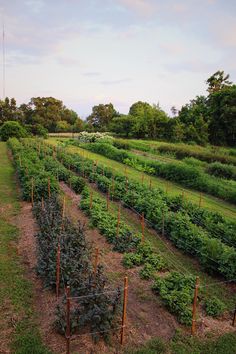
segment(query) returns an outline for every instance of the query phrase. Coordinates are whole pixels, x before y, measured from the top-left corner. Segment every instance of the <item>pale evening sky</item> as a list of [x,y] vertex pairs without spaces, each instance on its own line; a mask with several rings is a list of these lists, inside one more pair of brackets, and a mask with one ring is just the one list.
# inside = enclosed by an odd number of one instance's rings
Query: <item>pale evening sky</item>
[[[236,0],[64,0],[0,0],[0,12],[4,13],[6,54],[6,96],[17,98],[17,103],[28,102],[32,96],[52,96],[60,99],[68,106],[84,117],[90,113],[93,105],[112,102],[117,110],[123,113],[127,113],[130,105],[139,100],[155,103],[159,102],[161,107],[169,113],[172,105],[179,108],[197,95],[206,93],[205,79],[219,69],[229,73],[232,81],[236,82]],[[2,99],[2,69],[1,71],[1,95]]]

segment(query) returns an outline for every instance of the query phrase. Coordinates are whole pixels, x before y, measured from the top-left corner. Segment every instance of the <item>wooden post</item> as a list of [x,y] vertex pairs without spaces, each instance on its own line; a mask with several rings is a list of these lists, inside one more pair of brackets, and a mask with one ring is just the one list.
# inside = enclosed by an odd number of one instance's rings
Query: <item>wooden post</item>
[[194,294],[193,308],[192,311],[192,320],[191,335],[194,335],[195,334],[196,326],[196,316],[197,304],[197,300],[199,284],[199,278],[197,275],[196,280],[196,282]]
[[41,206],[43,210],[44,208],[44,201],[43,196],[41,200]]
[[99,250],[98,248],[95,249],[95,253],[94,268],[94,276],[96,276],[97,268],[98,264]]
[[126,320],[127,305],[128,289],[128,278],[127,275],[124,279],[124,292],[123,305],[122,322],[121,331],[120,342],[122,346],[124,342],[124,331]]
[[164,209],[162,212],[162,236],[164,236],[165,226],[165,218]]
[[63,199],[63,204],[62,215],[62,219],[64,219],[65,215],[65,202],[66,204],[65,195]]
[[114,176],[112,173],[112,197],[114,197]]
[[202,193],[200,193],[199,200],[199,207],[203,206],[202,205]]
[[109,211],[109,207],[110,197],[109,189],[108,188],[107,195],[107,211]]
[[20,167],[22,167],[21,156],[22,155],[19,155],[19,159]]
[[153,188],[152,187],[152,180],[150,178],[149,185],[149,189]]
[[128,177],[126,177],[126,192],[128,192]]
[[144,182],[144,174],[142,172],[142,185]]
[[120,214],[121,206],[120,203],[118,208],[117,223],[117,238],[119,236],[119,232],[120,220]]
[[232,324],[233,328],[235,326],[236,318],[236,304],[235,307],[233,318]]
[[66,354],[70,354],[70,288],[68,285],[66,288]]
[[34,202],[34,180],[32,177],[31,182],[31,204],[33,208]]
[[49,199],[51,196],[50,183],[50,177],[48,177],[48,195]]
[[145,237],[144,232],[145,227],[144,218],[144,213],[142,213],[141,221],[142,231],[142,242],[144,242],[144,235]]
[[90,196],[90,211],[92,209],[93,197],[93,191],[91,191]]
[[59,296],[60,280],[60,243],[58,243],[57,254],[56,272],[56,292],[57,300]]

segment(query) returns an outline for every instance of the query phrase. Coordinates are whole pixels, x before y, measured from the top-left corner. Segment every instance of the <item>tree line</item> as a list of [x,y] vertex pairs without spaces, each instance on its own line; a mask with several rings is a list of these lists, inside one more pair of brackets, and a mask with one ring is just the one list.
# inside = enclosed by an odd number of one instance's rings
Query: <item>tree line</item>
[[90,131],[109,131],[121,136],[129,138],[137,138],[166,140],[176,142],[182,142],[195,143],[204,145],[208,143],[219,145],[225,145],[236,146],[236,85],[229,81],[229,75],[225,75],[224,71],[218,71],[206,80],[208,96],[198,96],[183,106],[179,111],[173,106],[171,110],[173,115],[172,118],[165,113],[158,104],[150,105],[149,103],[140,101],[133,104],[130,108],[128,114],[121,114],[114,107],[112,103],[95,105],[92,109],[92,113],[84,121],[73,111],[64,106],[62,101],[51,97],[42,97],[32,98],[28,104],[22,104],[18,107],[14,98],[0,101],[0,125],[9,120],[17,121],[23,125],[34,134],[38,134],[45,129],[50,132],[79,132],[83,130]]

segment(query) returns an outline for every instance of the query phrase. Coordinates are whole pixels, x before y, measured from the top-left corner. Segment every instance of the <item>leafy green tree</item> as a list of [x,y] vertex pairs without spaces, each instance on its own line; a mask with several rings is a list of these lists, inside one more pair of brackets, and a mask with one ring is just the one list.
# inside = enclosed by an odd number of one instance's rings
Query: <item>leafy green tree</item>
[[1,140],[6,141],[10,138],[13,137],[19,138],[23,138],[27,136],[27,132],[25,128],[20,125],[19,122],[13,121],[7,121],[1,126],[0,130],[0,134]]
[[236,146],[236,85],[232,85],[234,86],[225,87],[220,90],[210,94],[208,98],[209,111],[210,113],[209,132],[210,136],[209,136],[211,144],[220,145],[227,145]]
[[135,119],[133,116],[129,115],[120,115],[119,117],[115,117],[112,121],[109,127],[110,130],[118,135],[127,137],[132,136],[132,132],[135,120]]
[[111,103],[107,104],[100,104],[92,108],[92,112],[90,116],[87,117],[87,122],[92,128],[96,130],[105,131],[107,130],[109,125],[113,119],[114,117],[118,116],[118,114]]
[[216,72],[211,76],[211,77],[207,79],[206,83],[208,84],[208,88],[207,90],[209,93],[210,94],[217,92],[232,85],[232,82],[228,80],[229,78],[229,74],[225,75],[224,71],[220,71],[220,70]]
[[67,121],[61,120],[63,121],[58,121],[56,124],[56,132],[70,132],[68,131],[72,130],[71,126]]
[[16,121],[20,121],[21,115],[21,113],[16,104],[16,100],[14,98],[8,99],[10,98],[6,97],[5,100],[0,100],[0,125],[7,121],[11,121],[15,120]]
[[72,131],[75,132],[79,132],[83,131],[84,127],[84,121],[80,118],[78,117],[74,123],[72,127]]

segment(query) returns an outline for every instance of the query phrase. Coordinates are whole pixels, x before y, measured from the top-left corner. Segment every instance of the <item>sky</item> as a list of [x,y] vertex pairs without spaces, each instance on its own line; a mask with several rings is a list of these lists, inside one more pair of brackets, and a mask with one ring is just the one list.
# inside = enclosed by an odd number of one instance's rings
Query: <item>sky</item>
[[[67,107],[74,110],[83,118],[90,114],[93,106],[102,103],[112,103],[117,111],[126,114],[133,103],[140,100],[159,105],[169,114],[172,106],[179,108],[198,95],[206,95],[206,79],[219,69],[230,74],[231,81],[236,82],[236,0],[56,0],[0,0],[1,30],[4,21],[6,54],[6,96],[16,98],[18,104],[29,101],[31,97],[44,97],[51,96],[62,100]],[[1,55],[0,98],[3,98],[2,71],[2,57]]]

